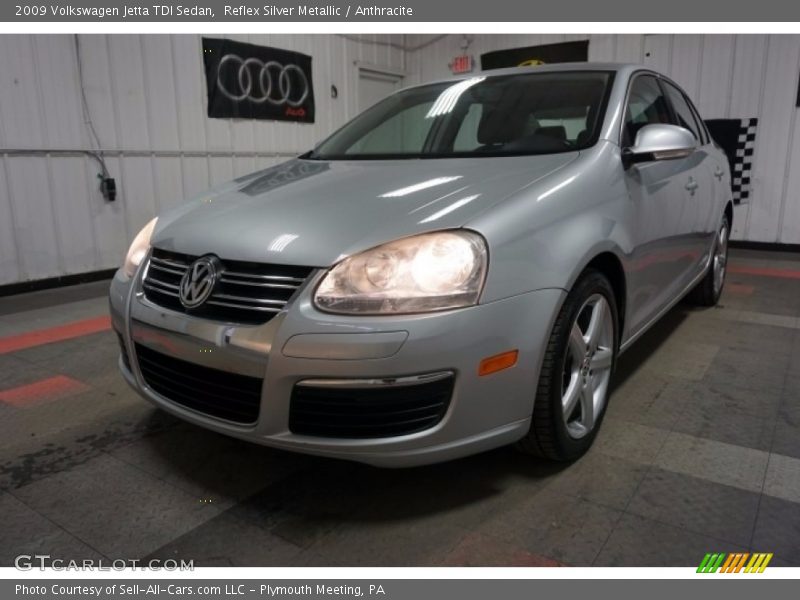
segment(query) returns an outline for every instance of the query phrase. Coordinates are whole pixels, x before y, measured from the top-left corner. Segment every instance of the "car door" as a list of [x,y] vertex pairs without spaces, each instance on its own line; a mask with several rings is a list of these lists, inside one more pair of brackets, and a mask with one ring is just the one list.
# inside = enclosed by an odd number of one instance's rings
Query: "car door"
[[704,194],[701,199],[703,204],[700,215],[700,226],[705,235],[704,257],[703,264],[705,265],[710,257],[715,242],[724,208],[731,197],[730,168],[728,158],[725,153],[715,142],[711,137],[707,128],[701,118],[697,109],[687,95],[687,101],[697,122],[705,141],[703,149],[707,153],[706,166],[711,175],[711,182],[713,189],[713,194]]
[[686,202],[682,221],[679,226],[686,241],[687,285],[702,272],[707,263],[711,237],[716,229],[713,216],[715,203],[714,173],[719,171],[713,147],[687,96],[672,82],[662,79],[661,83],[672,109],[674,123],[691,131],[697,143],[695,152],[683,159],[692,170],[691,179],[685,186]]
[[[687,214],[687,184],[691,187],[695,175],[693,162],[684,159],[638,162],[625,169],[625,179],[631,203],[633,218],[633,246],[628,269],[630,286],[629,301],[629,331],[636,331],[647,323],[685,287],[688,276],[686,224],[692,217]],[[657,77],[650,74],[639,74],[631,82],[626,103],[621,145],[623,149],[631,147],[639,130],[646,125],[673,122],[672,112]]]

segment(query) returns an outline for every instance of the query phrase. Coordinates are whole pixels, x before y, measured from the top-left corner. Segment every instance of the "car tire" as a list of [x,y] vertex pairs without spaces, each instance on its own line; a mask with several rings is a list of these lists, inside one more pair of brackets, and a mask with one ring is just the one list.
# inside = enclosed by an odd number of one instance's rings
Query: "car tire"
[[[592,444],[603,419],[608,398],[611,374],[614,368],[618,351],[618,315],[614,292],[608,279],[599,270],[587,269],[579,278],[562,305],[546,347],[538,383],[529,433],[517,443],[517,448],[525,453],[563,462],[574,461],[584,454]],[[602,319],[594,333],[589,332],[595,310]],[[592,415],[584,414],[588,406]],[[577,389],[578,398],[574,398]]]
[[704,277],[689,294],[688,298],[691,303],[701,306],[713,306],[717,304],[721,295],[724,285],[727,271],[729,224],[727,214],[723,218],[715,240],[712,257]]

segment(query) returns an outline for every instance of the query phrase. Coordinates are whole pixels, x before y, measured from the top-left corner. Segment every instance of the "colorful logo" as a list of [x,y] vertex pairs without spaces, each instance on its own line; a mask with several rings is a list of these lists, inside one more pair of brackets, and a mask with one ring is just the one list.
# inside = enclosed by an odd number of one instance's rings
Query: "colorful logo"
[[704,557],[697,569],[697,573],[737,573],[741,572],[746,573],[763,573],[767,567],[773,556],[773,553],[707,553]]
[[534,58],[535,59],[528,59],[523,61],[518,64],[519,67],[536,66],[538,66],[546,64],[543,60],[538,59]]

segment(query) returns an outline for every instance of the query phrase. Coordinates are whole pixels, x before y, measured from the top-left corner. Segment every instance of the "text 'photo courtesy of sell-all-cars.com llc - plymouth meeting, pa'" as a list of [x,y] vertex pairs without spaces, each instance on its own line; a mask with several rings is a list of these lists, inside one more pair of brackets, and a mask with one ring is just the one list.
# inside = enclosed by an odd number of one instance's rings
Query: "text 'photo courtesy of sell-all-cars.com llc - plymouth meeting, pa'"
[[151,221],[136,237],[110,288],[112,322],[121,342],[120,368],[126,380],[145,398],[175,416],[222,433],[282,449],[398,467],[438,462],[513,443],[526,453],[560,461],[576,460],[592,445],[609,400],[609,382],[616,358],[686,293],[700,305],[716,304],[724,283],[732,209],[729,165],[685,93],[672,80],[640,66],[584,63],[503,70],[406,88],[377,103],[299,158],[219,186]]

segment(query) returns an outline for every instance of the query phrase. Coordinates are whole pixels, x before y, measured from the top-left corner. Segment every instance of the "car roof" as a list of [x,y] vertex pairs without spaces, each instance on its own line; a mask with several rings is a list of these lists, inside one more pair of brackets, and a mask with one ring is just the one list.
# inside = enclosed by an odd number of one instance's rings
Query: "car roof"
[[498,75],[506,75],[527,74],[534,70],[541,72],[582,71],[620,71],[635,70],[645,68],[643,65],[624,63],[600,62],[568,62],[566,63],[554,63],[530,66],[515,67],[500,69],[495,69],[480,71],[481,75],[491,76]]
[[485,70],[444,78],[436,79],[409,86],[405,89],[439,83],[456,82],[475,77],[487,77],[529,74],[533,72],[603,71],[612,71],[624,76],[628,76],[636,71],[643,70],[653,71],[648,67],[640,64],[630,63],[596,62],[569,62],[567,63],[555,63],[530,66]]

